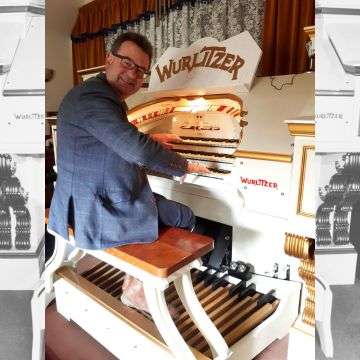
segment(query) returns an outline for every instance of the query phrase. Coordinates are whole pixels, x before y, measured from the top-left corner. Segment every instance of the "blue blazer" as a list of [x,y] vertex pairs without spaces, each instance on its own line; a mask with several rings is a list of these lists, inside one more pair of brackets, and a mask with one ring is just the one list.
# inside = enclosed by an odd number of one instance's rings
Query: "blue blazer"
[[156,203],[144,171],[144,167],[172,176],[182,176],[186,173],[187,161],[176,153],[166,149],[146,135],[138,131],[136,127],[128,122],[124,104],[118,98],[106,80],[105,74],[100,74],[71,89],[60,105],[57,123],[57,168],[58,176],[51,204],[48,229],[68,239],[68,223],[74,228],[76,246],[88,249],[99,249],[133,243],[150,243],[158,237],[158,217]]

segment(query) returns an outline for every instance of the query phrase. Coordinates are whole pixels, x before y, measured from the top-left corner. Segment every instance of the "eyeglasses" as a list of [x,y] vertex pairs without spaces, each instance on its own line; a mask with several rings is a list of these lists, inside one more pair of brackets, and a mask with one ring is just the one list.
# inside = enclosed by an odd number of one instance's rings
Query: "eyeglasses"
[[148,71],[142,67],[135,64],[133,60],[126,56],[121,56],[123,55],[117,54],[112,52],[112,55],[119,59],[120,59],[121,64],[128,70],[136,70],[136,74],[137,78],[142,78],[146,75],[150,75],[150,71]]

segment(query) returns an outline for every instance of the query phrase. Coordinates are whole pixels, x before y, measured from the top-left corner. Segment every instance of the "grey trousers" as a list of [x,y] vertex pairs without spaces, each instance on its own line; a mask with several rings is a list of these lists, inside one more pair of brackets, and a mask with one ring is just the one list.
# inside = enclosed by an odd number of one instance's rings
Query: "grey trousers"
[[167,200],[164,196],[154,193],[155,198],[157,205],[158,211],[159,227],[166,226],[177,227],[189,230],[191,230],[194,228],[196,220],[195,216],[192,210],[187,206],[172,200]]

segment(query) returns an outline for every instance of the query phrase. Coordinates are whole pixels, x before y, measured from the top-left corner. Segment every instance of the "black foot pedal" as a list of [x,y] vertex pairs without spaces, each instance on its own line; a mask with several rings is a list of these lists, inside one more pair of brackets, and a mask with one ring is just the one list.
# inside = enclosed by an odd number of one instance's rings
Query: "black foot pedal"
[[213,282],[212,285],[212,289],[215,290],[219,287],[222,286],[222,287],[228,284],[228,274],[226,273],[220,277]]
[[245,281],[241,281],[236,285],[234,286],[229,289],[229,295],[232,296],[242,291],[246,288],[246,283]]
[[214,271],[216,272],[210,275],[205,278],[204,283],[207,287],[208,286],[218,279],[220,274],[221,274],[221,272],[220,270],[216,271]]
[[239,294],[239,300],[241,300],[248,296],[253,296],[256,292],[256,285],[253,283],[248,286],[242,291]]
[[268,303],[271,303],[275,301],[276,299],[274,295],[273,295],[275,292],[274,288],[267,293],[268,294],[263,294],[257,301],[257,309],[259,309],[263,306]]
[[210,271],[213,270],[209,268],[204,271],[202,271],[197,274],[196,273],[195,280],[195,284],[199,283],[203,280],[209,275],[211,275]]

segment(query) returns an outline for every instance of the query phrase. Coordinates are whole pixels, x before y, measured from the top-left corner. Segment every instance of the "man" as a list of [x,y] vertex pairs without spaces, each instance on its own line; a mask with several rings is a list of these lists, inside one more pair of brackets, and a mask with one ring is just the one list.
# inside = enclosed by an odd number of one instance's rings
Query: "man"
[[[70,91],[65,97],[59,109],[57,127],[57,168],[58,176],[55,190],[51,205],[48,229],[64,237],[68,237],[68,223],[74,228],[75,242],[78,247],[89,249],[99,249],[133,243],[148,243],[157,239],[159,224],[191,229],[196,221],[194,215],[188,207],[152,193],[143,167],[174,176],[182,176],[188,172],[205,173],[209,170],[202,165],[191,163],[169,149],[171,140],[181,140],[173,134],[157,134],[152,137],[141,133],[127,119],[124,100],[139,90],[150,66],[152,53],[152,46],[145,37],[135,33],[124,33],[116,39],[106,59],[105,72],[84,82]],[[128,277],[124,283],[124,301],[137,307],[147,310],[142,289],[137,280]]]

